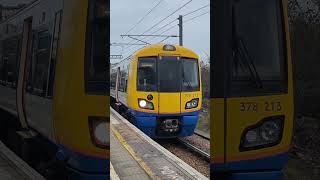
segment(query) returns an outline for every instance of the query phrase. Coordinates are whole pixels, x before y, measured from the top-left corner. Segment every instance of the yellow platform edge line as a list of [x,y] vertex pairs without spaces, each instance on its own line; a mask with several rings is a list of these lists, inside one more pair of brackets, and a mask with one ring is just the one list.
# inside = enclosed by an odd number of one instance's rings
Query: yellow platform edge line
[[112,131],[116,137],[122,145],[130,154],[138,163],[141,167],[147,174],[149,177],[154,178],[154,174],[148,165],[139,157],[138,157],[130,145],[127,144],[124,139],[120,134],[113,126],[114,125],[110,124],[110,127]]
[[110,179],[113,180],[120,180],[119,176],[118,175],[114,169],[112,164],[110,161]]

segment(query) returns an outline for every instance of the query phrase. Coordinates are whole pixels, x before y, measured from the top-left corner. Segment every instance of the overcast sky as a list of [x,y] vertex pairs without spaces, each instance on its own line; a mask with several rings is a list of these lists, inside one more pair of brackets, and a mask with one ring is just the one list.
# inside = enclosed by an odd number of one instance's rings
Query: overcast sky
[[[130,42],[133,40],[127,37],[122,39],[120,35],[125,34],[147,14],[149,10],[156,6],[153,11],[148,15],[133,29],[127,34],[141,34],[145,31],[153,26],[183,5],[191,0],[111,0],[111,43],[123,42],[124,43]],[[197,53],[201,58],[205,58],[210,55],[210,13],[204,14],[209,11],[210,7],[208,6],[196,12],[183,17],[185,21],[186,21],[197,16],[201,16],[183,24],[184,31],[183,36],[184,46],[191,49]],[[210,4],[210,0],[192,0],[192,1],[176,13],[156,26],[144,34],[151,34],[158,29],[177,18],[179,15],[183,15]],[[111,54],[114,55],[122,54],[125,58],[142,46],[130,46],[132,47],[124,46],[123,48],[118,46],[111,46]],[[177,26],[163,34],[167,35],[178,35],[179,31]],[[152,43],[157,43],[164,39],[163,37],[159,38],[151,38],[149,37],[143,40]],[[178,38],[169,38],[163,42],[165,43],[176,44],[180,43]],[[162,29],[154,34],[158,34],[179,23],[176,20],[175,22]],[[120,60],[110,60],[116,62]],[[139,43],[141,42],[133,41],[135,43]],[[157,7],[156,5],[160,2],[160,3]]]

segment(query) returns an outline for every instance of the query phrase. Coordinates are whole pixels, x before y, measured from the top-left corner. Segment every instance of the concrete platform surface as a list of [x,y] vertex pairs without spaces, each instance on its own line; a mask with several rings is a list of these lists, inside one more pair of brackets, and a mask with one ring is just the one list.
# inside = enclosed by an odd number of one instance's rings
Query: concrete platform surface
[[[124,180],[128,179],[147,180],[151,179],[149,176],[139,164],[135,160],[127,150],[126,150],[115,136],[113,132],[111,130],[110,134],[111,152],[111,160],[112,166],[111,166],[114,170],[115,174],[119,179]],[[113,179],[117,179],[115,176]]]

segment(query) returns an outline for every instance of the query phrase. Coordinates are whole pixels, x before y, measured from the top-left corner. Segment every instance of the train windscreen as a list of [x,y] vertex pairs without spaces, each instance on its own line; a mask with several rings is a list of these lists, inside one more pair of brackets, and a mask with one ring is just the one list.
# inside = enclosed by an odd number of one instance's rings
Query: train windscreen
[[194,59],[187,59],[183,58],[181,61],[182,65],[182,90],[183,92],[194,91],[199,91],[200,89],[199,72],[198,61],[197,61]]
[[107,56],[109,51],[109,27],[108,6],[107,1],[101,0],[94,0],[89,2],[88,21],[86,53],[85,77],[86,81],[86,92],[90,94],[96,94],[109,95],[109,60]]
[[187,92],[198,91],[200,90],[200,86],[199,69],[197,60],[193,59],[183,58],[175,56],[162,56],[158,57],[145,57],[139,58],[138,67],[137,90],[140,91],[151,92],[149,91],[166,92]]
[[[237,85],[242,82],[241,84],[250,82],[253,84],[252,89],[264,89],[263,92],[277,92],[281,91],[282,86],[277,86],[277,84],[286,84],[281,81],[285,80],[285,57],[284,50],[282,12],[281,14],[280,2],[277,0],[259,1],[253,0],[234,0],[233,7],[233,37],[234,41],[233,46],[233,58],[232,69],[233,67],[232,75],[233,85]],[[251,87],[247,84],[244,86]]]
[[181,71],[180,64],[176,56],[160,56],[158,62],[158,70],[159,92],[180,92],[181,90]]
[[156,57],[142,57],[144,58],[139,58],[138,71],[137,86],[137,90],[139,91],[143,91],[148,92],[157,91],[156,70]]

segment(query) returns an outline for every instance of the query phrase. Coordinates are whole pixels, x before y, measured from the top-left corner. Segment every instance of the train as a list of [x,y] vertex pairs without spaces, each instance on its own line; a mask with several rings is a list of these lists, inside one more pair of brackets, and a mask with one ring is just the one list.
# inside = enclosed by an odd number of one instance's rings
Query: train
[[213,28],[213,37],[211,67],[211,148],[211,174],[214,179],[243,180],[252,180],[256,179],[265,180],[269,179],[280,180],[284,178],[282,171],[286,164],[290,147],[293,129],[294,111],[293,77],[288,19],[288,0],[270,0],[266,1],[248,0],[216,0],[212,16]]
[[[110,6],[109,1],[101,0],[35,0],[7,19],[0,22],[0,86],[1,134],[2,140],[13,147],[14,151],[24,158],[28,158],[28,153],[44,151],[49,154],[44,163],[54,162],[64,167],[68,171],[66,179],[109,179],[109,162],[110,158],[109,127],[110,120],[109,115],[110,97],[109,90],[109,62],[107,54],[109,50],[109,10]],[[37,159],[41,154],[32,155],[31,160]]]
[[178,45],[164,44],[160,43],[147,46],[142,48],[129,57],[116,64],[111,65],[110,74],[110,92],[111,104],[116,110],[120,112],[133,124],[146,134],[152,138],[172,138],[189,136],[193,134],[197,124],[202,104],[201,70],[198,55],[191,50]]

